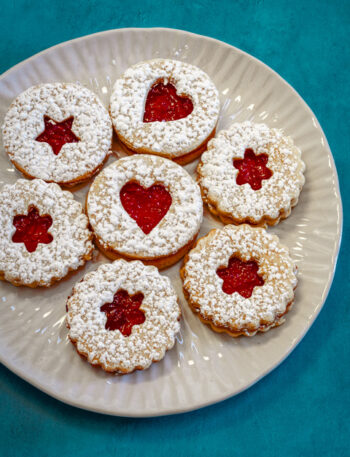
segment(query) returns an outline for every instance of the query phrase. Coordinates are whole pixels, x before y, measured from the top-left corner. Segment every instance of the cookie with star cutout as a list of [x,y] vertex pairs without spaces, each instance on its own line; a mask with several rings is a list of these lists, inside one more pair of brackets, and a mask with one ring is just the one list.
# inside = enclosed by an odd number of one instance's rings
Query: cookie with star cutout
[[203,323],[207,324],[216,332],[224,332],[233,337],[242,336],[253,336],[259,332],[265,332],[284,323],[286,315],[293,303],[295,289],[297,285],[296,268],[287,248],[281,244],[277,236],[271,235],[263,228],[243,224],[238,226],[227,225],[221,229],[214,229],[197,241],[196,245],[187,255],[180,273],[183,283],[184,294],[191,308]]
[[214,136],[219,114],[220,105],[218,92],[214,84],[206,73],[194,65],[179,61],[167,59],[155,59],[141,62],[131,67],[115,82],[111,97],[110,112],[114,128],[120,140],[127,150],[132,153],[152,154],[168,158],[182,165],[190,162],[199,156],[206,148],[208,140]]
[[88,220],[83,212],[81,204],[74,200],[71,193],[63,190],[55,183],[50,184],[38,179],[29,180],[19,179],[14,185],[4,185],[0,191],[0,279],[8,281],[17,286],[26,286],[34,288],[39,286],[48,287],[65,277],[71,271],[77,269],[92,257],[93,246],[92,241],[92,234],[88,228]]
[[100,250],[111,259],[122,258],[129,260],[141,260],[145,263],[165,268],[178,261],[192,246],[199,231],[203,215],[203,206],[199,186],[181,166],[167,159],[155,156],[142,154],[125,157],[116,161],[104,169],[95,179],[89,191],[86,202],[87,212],[96,243]]
[[305,181],[304,176],[305,165],[301,158],[301,152],[290,137],[284,136],[281,130],[270,128],[264,124],[248,122],[235,123],[227,130],[220,131],[217,136],[208,143],[208,149],[203,154],[197,169],[198,173],[198,182],[201,188],[202,196],[210,211],[225,223],[241,224],[248,223],[255,226],[275,225],[281,220],[289,216],[293,207],[297,204],[299,196]]
[[31,87],[21,94],[14,100],[5,116],[3,127],[3,138],[4,146],[12,163],[28,178],[39,178],[47,182],[54,182],[64,186],[74,186],[88,179],[99,171],[111,151],[112,134],[113,130],[108,112],[94,93],[81,85],[70,83],[49,83]]
[[168,350],[174,346],[176,333],[180,330],[181,313],[176,293],[169,279],[161,275],[155,267],[145,265],[139,261],[116,260],[112,263],[103,264],[95,271],[87,273],[81,281],[75,285],[72,294],[67,301],[67,325],[70,339],[76,348],[77,352],[93,365],[100,366],[104,371],[124,374],[148,368],[152,363],[160,361]]

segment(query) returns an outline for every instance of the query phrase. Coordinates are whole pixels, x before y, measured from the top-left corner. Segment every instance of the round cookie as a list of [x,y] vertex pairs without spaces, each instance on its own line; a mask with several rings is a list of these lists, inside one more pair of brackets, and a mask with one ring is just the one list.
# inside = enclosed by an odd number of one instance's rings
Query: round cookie
[[281,325],[285,320],[285,315],[293,305],[294,291],[297,285],[296,268],[286,247],[280,244],[279,239],[262,228],[257,228],[245,224],[238,226],[228,225],[221,229],[215,229],[199,240],[196,245],[187,255],[181,271],[185,295],[191,308],[205,324],[209,324],[214,331],[225,332],[234,337],[241,335],[252,336],[259,332],[265,332],[271,328]]
[[289,216],[292,207],[296,205],[302,188],[305,181],[303,173],[305,169],[305,165],[301,158],[301,151],[294,144],[292,139],[283,135],[280,130],[268,127],[264,124],[256,124],[248,121],[241,123],[235,123],[227,130],[220,131],[217,136],[209,142],[207,151],[203,154],[197,169],[198,173],[198,182],[201,188],[203,199],[211,212],[217,216],[225,223],[232,223],[236,224],[247,223],[258,226],[275,225],[281,220]]
[[110,153],[112,138],[112,126],[108,112],[94,93],[79,84],[67,83],[49,83],[31,87],[21,94],[14,100],[5,116],[3,127],[3,138],[4,146],[13,164],[26,176],[30,178],[39,178],[49,182],[54,182],[66,186],[73,186],[88,179],[99,170]]
[[138,261],[127,262],[123,260],[118,260],[111,263],[102,265],[95,271],[87,273],[81,282],[77,283],[67,302],[67,326],[69,330],[69,337],[80,355],[86,357],[89,363],[101,366],[105,371],[125,374],[133,371],[148,368],[152,362],[159,362],[164,356],[166,351],[174,346],[176,333],[180,330],[179,322],[181,313],[176,294],[168,278],[159,274],[155,267],[145,265]]
[[47,287],[66,276],[71,270],[75,270],[92,257],[93,245],[91,241],[92,235],[88,228],[88,219],[83,213],[81,204],[75,201],[72,194],[68,191],[64,191],[56,184],[48,184],[41,180],[35,179],[31,181],[20,179],[13,185],[5,185],[0,191],[0,279],[8,281],[17,286],[22,285],[32,287],[42,286]]
[[155,59],[139,63],[131,67],[115,82],[111,97],[110,112],[114,128],[120,140],[129,152],[153,154],[165,157],[182,164],[188,163],[196,158],[205,150],[208,140],[214,136],[219,114],[220,103],[217,89],[207,74],[197,67],[184,62],[166,59]]
[[167,159],[150,155],[133,155],[116,161],[102,171],[95,179],[88,193],[86,205],[89,219],[98,247],[111,259],[122,257],[129,260],[138,259],[163,269],[178,261],[190,248],[198,235],[203,214],[203,207],[199,187],[182,167]]

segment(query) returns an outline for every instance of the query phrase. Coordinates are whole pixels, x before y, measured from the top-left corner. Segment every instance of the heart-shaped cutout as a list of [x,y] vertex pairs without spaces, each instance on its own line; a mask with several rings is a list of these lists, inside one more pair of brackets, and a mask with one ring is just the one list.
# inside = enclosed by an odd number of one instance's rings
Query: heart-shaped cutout
[[165,121],[166,122],[181,119],[187,117],[193,110],[193,104],[190,98],[184,95],[179,96],[174,85],[170,83],[165,84],[161,81],[152,86],[148,93],[145,106],[143,121],[146,123],[160,121],[160,122]]
[[120,200],[125,210],[131,218],[133,218],[145,234],[150,233],[155,226],[160,222],[167,213],[172,203],[172,198],[166,187],[160,184],[155,184],[148,188],[142,187],[139,183],[131,181],[125,184],[120,191]]
[[236,257],[231,257],[229,261],[228,267],[222,267],[217,270],[217,274],[223,281],[222,290],[227,294],[233,294],[235,291],[245,298],[250,298],[253,292],[254,287],[264,285],[264,280],[258,274],[259,265],[253,260],[245,262]]
[[143,311],[139,309],[142,303],[144,296],[141,292],[134,295],[130,296],[126,290],[119,290],[114,295],[112,302],[104,304],[100,309],[101,311],[106,313],[107,319],[105,326],[106,330],[119,330],[125,336],[130,336],[133,326],[142,324],[145,320],[145,315]]

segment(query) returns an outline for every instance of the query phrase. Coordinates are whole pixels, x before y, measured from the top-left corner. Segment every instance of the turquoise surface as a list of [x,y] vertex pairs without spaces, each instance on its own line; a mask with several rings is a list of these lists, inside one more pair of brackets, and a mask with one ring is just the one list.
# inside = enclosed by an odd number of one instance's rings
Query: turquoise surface
[[350,235],[349,136],[350,12],[350,1],[239,1],[235,2],[206,0],[152,2],[147,0],[119,1],[77,1],[72,2],[27,0],[6,2],[2,0],[0,19],[0,72],[50,46],[80,36],[112,28],[161,26],[183,29],[217,38],[238,47],[260,59],[274,69],[298,91],[316,114],[328,139],[338,169],[344,209],[344,229],[342,246],[335,279],[323,311],[302,342],[283,364],[256,385],[238,396],[221,403],[198,411],[177,416],[139,420],[109,417],[79,410],[61,403],[40,392],[4,368],[0,366],[0,455],[4,457],[49,456],[133,456],[137,455],[218,456],[339,456],[349,456],[350,361],[350,308],[349,263]]

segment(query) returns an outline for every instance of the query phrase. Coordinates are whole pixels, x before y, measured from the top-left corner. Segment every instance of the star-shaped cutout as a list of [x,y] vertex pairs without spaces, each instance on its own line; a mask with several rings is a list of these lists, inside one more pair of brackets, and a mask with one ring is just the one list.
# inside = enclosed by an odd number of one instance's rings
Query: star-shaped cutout
[[231,257],[229,261],[228,267],[219,268],[216,272],[217,274],[223,280],[222,291],[230,295],[237,292],[245,298],[250,298],[253,292],[254,287],[264,285],[264,280],[258,274],[258,264],[253,260],[245,262],[236,257]]
[[142,303],[144,296],[141,292],[134,295],[130,296],[126,290],[118,290],[115,294],[112,302],[104,304],[100,309],[101,311],[106,313],[107,319],[105,326],[106,329],[111,330],[119,330],[124,336],[128,336],[131,334],[133,326],[142,324],[145,320],[145,315],[143,311],[139,309]]
[[12,241],[16,243],[24,243],[28,252],[33,252],[36,250],[39,243],[48,244],[52,242],[53,236],[48,231],[52,224],[52,219],[50,215],[46,215],[40,216],[38,209],[32,205],[28,211],[28,215],[16,215],[13,219],[13,224],[16,230],[12,237]]
[[64,144],[69,143],[75,143],[81,140],[73,133],[72,128],[74,117],[72,116],[66,119],[61,122],[57,122],[52,119],[48,116],[44,114],[44,120],[45,130],[35,139],[39,142],[44,142],[48,143],[51,147],[55,155],[58,155],[62,148]]
[[256,155],[252,149],[249,148],[245,150],[244,159],[234,159],[233,162],[234,167],[239,170],[236,179],[237,184],[240,185],[247,183],[250,185],[253,190],[257,190],[261,189],[262,185],[262,180],[266,180],[272,177],[272,172],[266,165],[268,161],[268,154],[262,154]]

